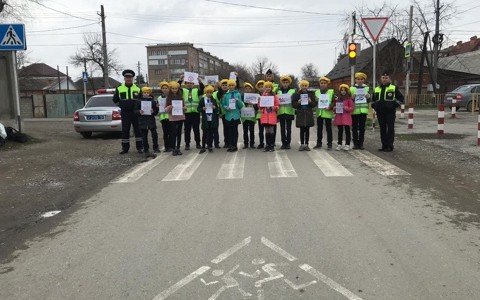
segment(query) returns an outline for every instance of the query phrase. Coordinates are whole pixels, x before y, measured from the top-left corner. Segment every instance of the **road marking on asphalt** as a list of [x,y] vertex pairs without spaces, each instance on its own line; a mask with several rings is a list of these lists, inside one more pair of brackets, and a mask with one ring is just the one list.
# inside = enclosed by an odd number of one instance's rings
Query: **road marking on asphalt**
[[186,160],[179,164],[165,177],[164,177],[162,181],[184,181],[189,180],[194,173],[203,161],[207,154],[192,153],[187,155]]
[[198,269],[187,276],[169,288],[165,290],[153,298],[153,300],[161,300],[165,299],[173,294],[184,286],[186,285],[202,274],[209,270],[211,268],[208,266],[203,266]]
[[41,216],[41,217],[46,218],[52,217],[60,213],[62,211],[58,210],[54,210],[56,211],[51,211],[43,213]]
[[227,153],[224,161],[217,175],[217,179],[239,179],[243,178],[244,174],[244,167],[245,163],[246,151],[239,151],[231,153]]
[[349,171],[325,150],[320,150],[312,149],[312,151],[307,151],[309,156],[323,173],[326,177],[340,177],[353,176],[353,174]]
[[297,258],[287,252],[272,242],[266,238],[265,237],[261,237],[261,241],[265,246],[269,247],[269,248],[282,256],[286,259],[292,262],[293,261],[297,260]]
[[233,246],[221,254],[211,261],[212,263],[217,264],[228,258],[230,256],[247,245],[251,242],[251,238],[250,236]]
[[411,174],[388,162],[366,151],[350,151],[351,155],[353,156],[365,164],[373,169],[378,173],[385,176],[407,176]]
[[361,298],[352,292],[336,282],[332,279],[323,274],[307,264],[303,264],[299,266],[300,268],[313,276],[330,287],[334,290],[348,298],[350,300],[362,300],[362,298]]
[[273,178],[299,177],[298,176],[289,159],[287,154],[285,150],[281,150],[273,152],[273,161],[268,162],[270,177]]
[[298,259],[264,237],[260,238],[261,243],[288,261],[282,261],[278,256],[269,262],[262,256],[265,255],[264,251],[260,251],[263,255],[254,258],[251,263],[246,265],[232,262],[225,264],[219,264],[251,243],[251,237],[248,237],[227,250],[211,261],[214,265],[210,266],[206,265],[199,268],[153,298],[155,300],[163,300],[169,297],[188,284],[198,278],[197,290],[189,292],[198,295],[207,293],[211,295],[208,299],[215,300],[222,296],[226,296],[227,290],[230,290],[229,295],[238,295],[238,297],[247,298],[254,296],[253,290],[256,290],[257,299],[264,300],[270,291],[274,292],[278,289],[272,287],[269,283],[275,281],[294,291],[305,290],[307,287],[314,288],[321,282],[350,300],[363,300],[361,298],[329,277],[318,271],[308,264],[301,264],[297,266],[313,278],[306,278],[304,282],[298,282],[298,270],[293,274],[285,273],[285,267],[290,266],[290,263]]
[[149,162],[144,162],[136,166],[130,170],[125,173],[125,174],[113,181],[111,182],[114,183],[130,183],[134,182],[138,180],[143,176],[154,168],[166,159],[169,155],[165,153],[162,153],[154,159],[147,161]]

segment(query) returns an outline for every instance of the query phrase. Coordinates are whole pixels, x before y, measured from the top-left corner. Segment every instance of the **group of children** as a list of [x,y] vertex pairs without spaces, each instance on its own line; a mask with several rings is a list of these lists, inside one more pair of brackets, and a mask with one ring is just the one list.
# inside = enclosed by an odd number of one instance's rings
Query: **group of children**
[[[158,113],[162,126],[165,152],[172,152],[174,156],[183,154],[180,150],[182,130],[185,123],[185,149],[190,150],[190,132],[194,131],[196,147],[201,153],[212,152],[214,147],[220,148],[219,124],[222,119],[224,138],[224,147],[229,152],[237,152],[238,134],[238,126],[242,123],[243,129],[244,148],[256,148],[268,152],[274,152],[277,126],[280,122],[281,149],[291,149],[291,129],[293,121],[300,132],[300,151],[309,151],[310,127],[314,126],[317,118],[317,140],[314,148],[322,148],[324,126],[327,134],[327,149],[331,151],[333,138],[332,124],[338,127],[338,141],[336,150],[351,150],[351,129],[353,129],[353,149],[363,149],[365,126],[371,96],[365,82],[367,76],[363,73],[355,73],[355,86],[351,87],[343,83],[336,92],[329,87],[331,80],[324,76],[319,79],[319,90],[309,90],[309,81],[300,80],[297,90],[292,85],[292,78],[286,75],[280,77],[280,85],[274,83],[272,72],[267,72],[265,79],[257,82],[254,86],[248,82],[244,84],[242,93],[237,89],[238,81],[224,79],[219,82],[218,89],[211,85],[205,86],[200,82],[197,88],[193,82],[185,82],[182,89],[182,80],[167,82],[163,81],[159,84],[161,91],[157,99],[153,98],[151,87],[142,87],[142,101],[151,101],[151,111],[147,114],[138,107],[139,122],[146,156],[156,156],[150,152],[147,138],[148,130],[152,130],[153,148],[156,153],[160,152],[156,130],[155,117]],[[258,124],[259,146],[255,147],[255,124]],[[259,101],[260,96],[269,96],[269,102]],[[258,94],[256,101],[252,101],[252,94]],[[200,140],[200,126],[203,134]]]

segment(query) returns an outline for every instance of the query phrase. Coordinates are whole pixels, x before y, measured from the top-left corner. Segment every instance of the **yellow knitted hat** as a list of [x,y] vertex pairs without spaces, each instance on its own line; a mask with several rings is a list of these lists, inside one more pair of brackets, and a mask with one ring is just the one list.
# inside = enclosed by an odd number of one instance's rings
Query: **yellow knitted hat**
[[228,86],[236,86],[236,81],[231,79],[230,78],[227,82]]
[[309,86],[309,82],[306,80],[301,80],[299,83],[299,87],[302,88],[308,88]]
[[169,84],[170,88],[179,88],[180,86],[180,84],[176,81],[171,81]]
[[141,88],[142,93],[144,93],[148,94],[152,93],[152,88],[147,86]]
[[283,81],[288,81],[291,85],[292,81],[292,78],[290,76],[286,75],[282,75],[280,78],[281,83]]
[[256,84],[255,86],[258,90],[260,87],[260,85],[264,85],[265,81],[263,80],[259,80]]
[[273,88],[273,83],[269,81],[266,81],[264,84],[264,88]]
[[204,88],[204,93],[213,93],[215,89],[214,88],[213,86],[209,85]]
[[159,83],[159,87],[162,88],[164,86],[168,86],[169,88],[169,83],[166,81],[162,81]]
[[332,82],[331,81],[328,77],[324,76],[323,76],[319,78],[319,82],[324,81],[326,81],[328,83]]
[[367,75],[365,73],[361,72],[357,72],[356,74],[355,72],[355,78],[363,79],[365,80],[367,79]]
[[251,88],[252,89],[254,89],[253,85],[247,82],[244,83],[244,88],[248,87],[247,86]]

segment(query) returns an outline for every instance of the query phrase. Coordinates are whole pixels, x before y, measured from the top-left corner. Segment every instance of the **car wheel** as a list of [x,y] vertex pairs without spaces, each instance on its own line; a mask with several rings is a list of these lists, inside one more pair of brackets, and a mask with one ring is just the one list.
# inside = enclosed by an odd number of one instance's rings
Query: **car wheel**
[[468,112],[472,112],[473,106],[473,101],[469,101],[466,106],[466,108]]
[[92,134],[92,132],[81,132],[80,134],[84,137],[82,138],[87,138],[85,139],[91,138]]

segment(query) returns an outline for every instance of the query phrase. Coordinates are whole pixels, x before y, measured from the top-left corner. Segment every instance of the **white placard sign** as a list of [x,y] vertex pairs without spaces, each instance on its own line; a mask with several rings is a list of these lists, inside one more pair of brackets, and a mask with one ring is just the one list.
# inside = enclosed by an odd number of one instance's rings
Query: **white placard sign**
[[274,105],[274,96],[261,96],[260,99],[260,107],[273,107]]
[[253,93],[245,93],[244,96],[244,101],[245,103],[254,104],[258,104],[259,94]]
[[235,72],[230,72],[229,77],[230,80],[234,80],[235,82],[237,80],[237,76]]
[[329,104],[329,99],[328,94],[320,94],[319,97],[318,104],[318,108],[320,109],[324,109],[328,108],[330,103]]
[[152,107],[152,102],[150,101],[141,101],[141,110],[143,111],[142,115],[151,115]]
[[212,75],[208,76],[205,76],[204,78],[204,82],[206,85],[210,85],[215,86],[219,81],[219,76],[217,75]]
[[200,84],[199,83],[198,78],[198,73],[190,72],[184,72],[184,79],[183,77],[184,82],[192,82],[196,85]]
[[163,98],[159,97],[158,99],[159,109],[159,113],[165,113],[166,99],[167,98]]
[[344,103],[342,102],[338,102],[336,103],[335,112],[337,114],[343,114],[344,112]]
[[229,109],[233,110],[236,109],[236,101],[238,101],[234,98],[230,98],[232,99],[229,99]]
[[367,100],[365,96],[366,92],[364,88],[357,88],[356,91],[355,99],[355,103],[360,104],[362,104],[367,103]]
[[208,114],[213,114],[213,103],[210,101],[209,101],[205,103],[205,109],[206,107],[205,113]]
[[183,101],[181,100],[172,100],[172,116],[181,116],[184,114],[183,109]]
[[253,107],[245,107],[241,109],[241,117],[246,118],[251,118],[255,117],[255,111]]
[[290,98],[292,98],[290,94],[281,94],[283,95],[279,95],[279,99],[280,105],[291,105],[292,101],[292,99]]
[[302,106],[307,105],[308,105],[309,101],[308,103],[309,99],[308,94],[301,94],[300,97],[300,101]]

